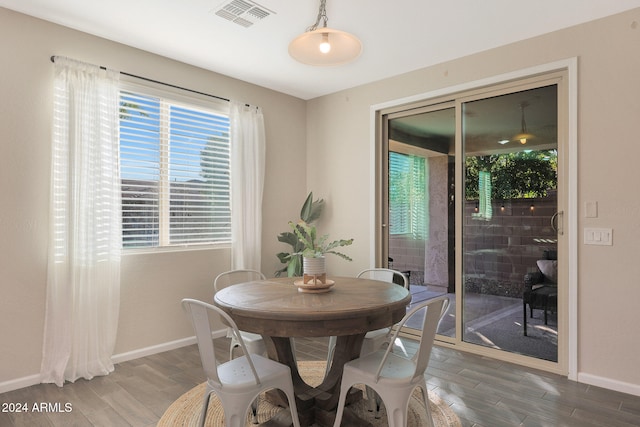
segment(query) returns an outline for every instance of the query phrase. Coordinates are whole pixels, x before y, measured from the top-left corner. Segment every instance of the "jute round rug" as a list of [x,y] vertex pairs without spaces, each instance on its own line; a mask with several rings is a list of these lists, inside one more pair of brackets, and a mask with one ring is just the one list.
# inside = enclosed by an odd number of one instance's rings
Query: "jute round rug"
[[[205,383],[202,383],[181,396],[166,410],[157,425],[158,427],[197,426],[202,405],[202,401],[205,390]],[[437,394],[429,391],[429,403],[435,427],[461,427],[460,420],[447,403],[442,400]],[[304,361],[299,363],[299,371],[304,381],[313,386],[321,384],[325,370],[325,361]],[[421,392],[418,388],[413,394],[409,405],[408,422],[408,427],[420,427],[425,425],[426,411],[422,402]],[[366,399],[348,406],[362,418],[367,420],[375,427],[387,426],[387,417],[383,406],[380,412],[381,417],[377,420],[373,413],[367,410]],[[205,426],[210,427],[224,427],[224,419],[223,410],[217,397],[214,393],[210,401]],[[260,397],[258,408],[258,422],[262,423],[267,421],[280,411],[289,410],[271,404]],[[246,426],[253,426],[248,415]]]

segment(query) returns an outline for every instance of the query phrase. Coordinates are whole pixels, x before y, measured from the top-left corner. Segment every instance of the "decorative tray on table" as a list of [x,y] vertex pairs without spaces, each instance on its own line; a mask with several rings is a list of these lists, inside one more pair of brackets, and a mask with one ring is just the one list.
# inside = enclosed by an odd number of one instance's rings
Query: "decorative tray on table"
[[298,292],[309,293],[320,293],[329,292],[335,283],[333,280],[328,279],[324,282],[317,283],[313,283],[313,280],[308,282],[309,283],[304,283],[302,279],[294,281],[294,285],[298,287]]

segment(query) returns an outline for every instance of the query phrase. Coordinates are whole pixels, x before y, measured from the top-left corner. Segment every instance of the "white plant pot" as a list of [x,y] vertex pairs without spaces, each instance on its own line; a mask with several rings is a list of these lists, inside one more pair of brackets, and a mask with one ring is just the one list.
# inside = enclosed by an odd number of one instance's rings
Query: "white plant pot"
[[304,284],[326,284],[326,261],[324,256],[320,257],[303,257],[303,274],[304,272],[303,281]]

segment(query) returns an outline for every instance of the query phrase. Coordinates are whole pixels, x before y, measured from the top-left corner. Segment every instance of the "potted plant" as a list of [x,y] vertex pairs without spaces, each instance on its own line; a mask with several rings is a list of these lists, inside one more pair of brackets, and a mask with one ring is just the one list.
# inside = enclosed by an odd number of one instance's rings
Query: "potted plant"
[[300,251],[293,254],[302,256],[303,260],[303,284],[326,284],[325,254],[333,254],[349,261],[353,260],[348,256],[335,250],[336,248],[351,245],[354,239],[341,239],[328,242],[328,234],[318,237],[316,227],[301,220],[296,223],[290,221],[289,223],[302,247]]
[[[290,222],[292,230],[283,232],[278,236],[278,240],[291,246],[290,252],[279,252],[277,256],[281,262],[286,265],[274,274],[278,277],[284,273],[291,277],[303,277],[304,256],[308,258],[307,263],[308,267],[311,259],[320,257],[310,255],[319,253],[322,258],[325,253],[337,253],[333,250],[337,247],[349,245],[353,240],[345,240],[333,242],[330,244],[325,243],[328,237],[323,236],[318,240],[316,228],[313,223],[319,219],[324,209],[324,199],[313,200],[313,194],[311,191],[302,206],[300,214],[300,219],[298,223]],[[347,255],[340,254],[344,259],[351,260]],[[318,252],[313,250],[314,247],[319,248]],[[336,246],[329,248],[333,243]],[[320,263],[323,261],[315,261]]]
[[[277,254],[278,259],[285,265],[281,269],[275,272],[275,276],[278,277],[285,273],[290,277],[302,277],[303,262],[300,253],[304,248],[303,244],[293,231],[284,231],[278,236],[278,240],[291,246],[290,252],[281,252]],[[311,224],[320,218],[324,208],[324,199],[313,200],[313,193],[310,192],[302,206],[300,214],[300,220],[306,223]]]

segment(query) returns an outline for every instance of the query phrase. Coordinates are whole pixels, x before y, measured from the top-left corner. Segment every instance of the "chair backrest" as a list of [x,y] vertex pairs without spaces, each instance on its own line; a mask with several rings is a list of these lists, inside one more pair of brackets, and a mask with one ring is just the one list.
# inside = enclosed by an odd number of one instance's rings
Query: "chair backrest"
[[385,268],[373,268],[369,269],[366,269],[357,274],[357,278],[365,277],[376,280],[394,283],[394,276],[401,277],[403,282],[404,287],[408,289],[409,285],[409,281],[406,275],[399,271],[391,269]]
[[[208,379],[221,388],[225,385],[221,382],[217,371],[219,363],[215,355],[213,339],[226,337],[229,329],[232,330],[241,347],[244,354],[249,354],[246,348],[245,344],[233,319],[222,310],[215,306],[195,299],[182,299],[182,306],[189,317],[195,332],[202,364],[203,368]],[[256,380],[256,384],[260,383],[259,377],[250,357],[246,357]],[[212,322],[226,324],[229,326],[222,329],[212,330],[211,326]]]
[[[416,364],[416,369],[412,378],[413,381],[418,377],[423,375],[427,368],[436,332],[440,321],[446,312],[450,302],[447,295],[443,295],[436,298],[430,299],[420,303],[409,310],[397,326],[390,342],[394,343],[406,322],[415,315],[426,310],[422,322],[422,332],[418,349],[412,358]],[[376,379],[379,378],[380,374],[388,356],[392,349],[393,345],[389,345],[376,373]]]
[[214,280],[214,287],[216,292],[224,288],[234,284],[252,281],[255,280],[265,280],[266,276],[260,271],[248,269],[238,269],[224,272],[218,275]]

